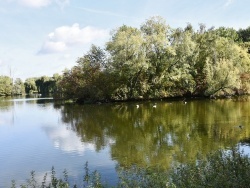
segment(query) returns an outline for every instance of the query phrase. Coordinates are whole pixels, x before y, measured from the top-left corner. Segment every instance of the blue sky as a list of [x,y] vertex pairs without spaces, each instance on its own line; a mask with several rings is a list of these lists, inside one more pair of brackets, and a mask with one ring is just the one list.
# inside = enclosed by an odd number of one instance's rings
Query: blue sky
[[5,75],[24,80],[30,77],[39,77],[44,75],[51,76],[55,73],[61,73],[66,68],[70,68],[75,65],[77,58],[83,56],[85,52],[89,50],[90,45],[93,44],[103,47],[110,37],[110,31],[117,28],[123,24],[139,28],[141,24],[151,17],[156,15],[164,18],[167,24],[174,28],[181,27],[185,27],[187,23],[191,23],[195,28],[200,23],[204,23],[208,28],[212,26],[219,27],[219,26],[232,27],[236,29],[250,27],[250,0],[0,0],[0,75]]

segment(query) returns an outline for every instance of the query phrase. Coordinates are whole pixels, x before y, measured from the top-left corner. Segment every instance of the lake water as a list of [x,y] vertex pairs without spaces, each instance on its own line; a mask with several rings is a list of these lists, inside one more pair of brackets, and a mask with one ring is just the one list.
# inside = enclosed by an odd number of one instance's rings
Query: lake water
[[[171,165],[190,161],[195,159],[197,154],[205,155],[220,148],[227,148],[238,145],[247,152],[249,152],[250,134],[250,101],[247,97],[239,99],[211,100],[198,100],[188,101],[186,105],[181,101],[167,101],[128,103],[119,103],[95,105],[65,105],[57,104],[51,98],[0,99],[0,187],[9,187],[13,178],[18,184],[25,183],[26,179],[30,177],[30,172],[34,169],[37,181],[42,180],[45,173],[50,171],[53,165],[58,176],[63,176],[63,170],[67,169],[70,181],[74,183],[81,184],[84,172],[84,166],[87,161],[91,170],[98,170],[101,174],[103,179],[111,184],[116,184],[116,165],[127,166],[135,164],[141,166],[158,166],[167,170]],[[156,102],[156,108],[152,107]]]

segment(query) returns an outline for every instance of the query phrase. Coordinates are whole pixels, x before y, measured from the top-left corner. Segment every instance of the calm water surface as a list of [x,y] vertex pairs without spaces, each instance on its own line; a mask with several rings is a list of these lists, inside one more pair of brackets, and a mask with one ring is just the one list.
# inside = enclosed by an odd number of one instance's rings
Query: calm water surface
[[[233,145],[239,145],[247,152],[249,151],[250,135],[250,102],[247,98],[235,100],[231,99],[223,100],[200,100],[188,101],[187,105],[180,101],[156,101],[157,108],[153,108],[154,102],[105,104],[99,105],[62,105],[54,103],[52,99],[42,99],[30,98],[28,99],[0,99],[0,187],[9,187],[12,179],[16,180],[17,184],[24,183],[29,176],[31,171],[35,170],[37,181],[42,180],[44,174],[54,166],[58,176],[62,175],[63,170],[67,169],[71,181],[80,184],[83,178],[84,164],[88,161],[90,169],[101,172],[103,179],[112,184],[116,183],[116,165],[127,166],[134,164],[141,166],[159,166],[167,170],[171,165],[194,160],[198,153],[205,155],[220,148],[227,148]],[[140,104],[138,109],[135,105]]]

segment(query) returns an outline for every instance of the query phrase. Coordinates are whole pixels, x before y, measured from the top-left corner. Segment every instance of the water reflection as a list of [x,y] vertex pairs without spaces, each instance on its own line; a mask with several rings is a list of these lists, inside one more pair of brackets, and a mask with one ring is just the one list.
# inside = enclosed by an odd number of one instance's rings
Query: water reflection
[[19,99],[15,100],[0,100],[0,146],[1,150],[0,161],[0,178],[0,187],[5,184],[1,183],[2,179],[9,182],[13,179],[25,179],[31,170],[35,170],[38,174],[42,174],[55,166],[59,173],[68,168],[70,174],[78,179],[82,178],[84,162],[88,161],[92,169],[98,170],[110,179],[114,179],[116,162],[123,166],[128,166],[135,164],[142,166],[158,166],[167,169],[174,163],[180,163],[195,159],[198,153],[204,156],[212,151],[238,144],[244,149],[249,148],[250,128],[250,103],[246,100],[217,100],[213,101],[207,100],[188,101],[186,105],[179,101],[169,102],[159,101],[156,108],[152,108],[155,102],[129,103],[124,103],[93,105],[62,105],[55,103],[50,99]]
[[54,147],[60,149],[65,152],[70,153],[75,152],[79,154],[79,155],[83,155],[86,150],[90,150],[94,151],[95,149],[95,145],[88,143],[81,142],[81,138],[75,134],[76,133],[66,128],[66,126],[54,127],[55,126],[51,127],[47,126],[49,127],[43,127],[43,129],[51,141],[52,139]]
[[[242,139],[250,137],[249,132],[249,113],[250,107],[248,102],[240,102],[229,100],[218,100],[214,101],[206,100],[201,101],[189,101],[186,105],[178,101],[170,103],[168,102],[157,102],[157,108],[153,108],[153,103],[141,103],[138,109],[135,103],[102,105],[69,106],[65,106],[61,109],[63,121],[71,126],[72,130],[82,137],[82,142],[90,142],[94,144],[97,150],[110,145],[112,158],[117,161],[123,166],[129,166],[132,164],[143,165],[157,165],[168,169],[174,162],[186,162],[190,160],[195,159],[198,153],[205,155],[214,150],[221,148],[225,148],[237,143]],[[112,144],[108,141],[112,139]]]
[[11,110],[9,109],[13,106],[14,102],[9,100],[7,100],[4,98],[0,98],[0,111],[3,112],[1,111],[6,111]]
[[[20,99],[16,100],[5,100],[0,101],[0,167],[0,187],[11,187],[10,184],[12,179],[16,180],[17,184],[25,183],[25,179],[29,178],[29,174],[33,169],[36,173],[37,180],[50,170],[53,165],[58,173],[58,174],[62,173],[64,169],[67,169],[69,173],[69,178],[73,181],[81,181],[83,176],[83,168],[86,161],[89,162],[91,169],[96,169],[101,172],[104,172],[104,177],[114,177],[115,175],[114,162],[110,159],[109,148],[105,148],[97,153],[95,145],[91,142],[83,142],[82,139],[83,136],[72,130],[71,126],[62,122],[61,112],[60,108],[54,108],[54,104],[51,100],[35,99],[26,101],[25,99]],[[4,108],[8,105],[8,109]]]

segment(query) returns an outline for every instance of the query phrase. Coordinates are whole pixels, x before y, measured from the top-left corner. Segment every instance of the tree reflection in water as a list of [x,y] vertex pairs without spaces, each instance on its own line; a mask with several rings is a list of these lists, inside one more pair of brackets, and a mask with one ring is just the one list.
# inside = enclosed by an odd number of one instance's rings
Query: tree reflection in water
[[[136,103],[122,103],[95,105],[66,105],[61,107],[63,121],[68,124],[69,128],[76,132],[81,138],[82,142],[86,142],[94,144],[97,151],[105,147],[110,147],[110,156],[122,166],[130,166],[134,164],[141,166],[158,166],[166,169],[175,163],[182,163],[196,159],[197,154],[204,156],[209,153],[220,148],[226,148],[236,144],[241,140],[247,140],[250,136],[250,132],[249,124],[250,118],[249,114],[250,108],[249,102],[245,102],[229,100],[197,100],[191,101],[184,105],[182,101],[168,102],[161,101],[157,102],[157,108],[152,108],[153,103],[147,102],[140,103],[140,108],[136,108]],[[241,129],[238,125],[243,125]]]

